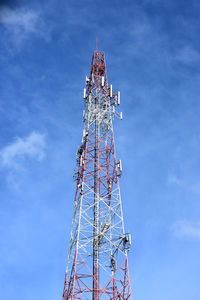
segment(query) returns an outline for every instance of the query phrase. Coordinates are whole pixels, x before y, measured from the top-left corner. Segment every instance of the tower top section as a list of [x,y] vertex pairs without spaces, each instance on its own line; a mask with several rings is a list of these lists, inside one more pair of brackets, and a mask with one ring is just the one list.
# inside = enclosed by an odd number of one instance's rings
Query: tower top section
[[107,83],[107,78],[106,65],[105,56],[104,52],[100,51],[99,51],[96,49],[93,54],[92,60],[91,71],[91,75],[90,73],[91,80],[95,83],[96,87],[100,87],[101,85],[102,77],[104,77],[105,86]]
[[[108,85],[106,66],[105,55],[103,51],[98,51],[97,48],[93,52],[90,76],[86,76],[86,88],[84,88],[83,98],[84,98],[86,105],[90,105],[93,101],[93,99],[97,106],[97,97],[99,102],[99,108],[102,108],[104,112],[110,112],[109,117],[116,116],[120,119],[122,119],[122,113],[118,113],[115,109],[115,106],[120,105],[120,92],[113,91],[112,84]],[[109,110],[106,109],[109,107]],[[98,93],[98,98],[97,96]]]

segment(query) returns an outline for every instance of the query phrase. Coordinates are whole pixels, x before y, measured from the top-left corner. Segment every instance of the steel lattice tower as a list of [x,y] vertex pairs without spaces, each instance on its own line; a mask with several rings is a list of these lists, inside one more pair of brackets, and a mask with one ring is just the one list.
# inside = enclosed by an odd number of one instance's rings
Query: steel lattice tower
[[122,210],[119,181],[122,171],[122,166],[121,161],[116,159],[115,147],[112,121],[115,116],[122,120],[122,113],[117,113],[116,108],[120,103],[120,93],[114,93],[112,89],[112,85],[108,85],[104,52],[100,52],[96,49],[93,54],[90,77],[86,77],[86,87],[84,90],[85,109],[83,113],[84,128],[82,142],[77,151],[77,170],[74,171],[74,179],[76,182],[76,191],[74,203],[74,209],[69,249],[63,296],[62,300],[71,299],[90,299],[94,300],[103,299],[132,299],[127,254],[131,243],[130,234],[125,233]]

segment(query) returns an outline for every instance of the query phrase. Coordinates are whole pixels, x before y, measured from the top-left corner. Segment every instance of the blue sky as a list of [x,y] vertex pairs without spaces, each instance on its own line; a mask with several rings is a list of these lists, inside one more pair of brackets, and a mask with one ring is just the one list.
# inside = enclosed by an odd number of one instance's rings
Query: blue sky
[[121,91],[121,108],[124,117],[123,121],[115,120],[114,125],[117,155],[123,162],[123,176],[121,180],[121,189],[126,230],[131,232],[133,241],[129,257],[130,271],[134,300],[199,300],[200,238],[200,44],[199,38],[200,22],[200,1],[162,0],[109,1],[101,0],[35,1],[0,1],[0,124],[1,130],[0,143],[0,293],[3,300],[19,299],[24,300],[50,300],[61,299],[63,288],[75,188],[73,177],[76,150],[81,141],[82,128],[83,92],[85,76],[89,74],[96,35],[99,40],[99,49],[105,51],[107,64],[108,78],[114,89]]

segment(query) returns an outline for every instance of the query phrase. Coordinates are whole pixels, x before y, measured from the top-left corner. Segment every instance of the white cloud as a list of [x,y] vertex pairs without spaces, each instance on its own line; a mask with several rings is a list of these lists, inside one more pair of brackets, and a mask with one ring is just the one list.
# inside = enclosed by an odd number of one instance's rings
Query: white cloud
[[0,11],[0,23],[1,23],[8,28],[17,28],[22,30],[28,33],[29,32],[36,32],[37,30],[37,24],[39,17],[39,13],[35,11],[22,9],[12,9],[4,7]]
[[18,161],[20,158],[27,157],[31,157],[39,161],[40,161],[44,158],[45,154],[44,150],[45,146],[45,138],[43,134],[36,132],[32,132],[28,137],[24,138],[18,138],[11,144],[3,148],[0,153],[2,164],[3,166],[8,167],[14,167],[18,166]]
[[198,194],[200,194],[200,185],[199,180],[196,182],[195,183],[190,181],[191,182],[182,179],[180,178],[176,175],[169,175],[167,179],[167,183],[171,185],[173,185],[177,187],[185,190],[186,191]]
[[180,49],[178,53],[175,57],[176,60],[182,63],[190,65],[191,64],[195,63],[199,63],[200,59],[200,53],[193,48],[189,46],[186,46],[181,49]]
[[33,10],[27,8],[23,8],[11,9],[7,7],[0,8],[0,24],[4,26],[5,32],[6,42],[8,43],[9,41],[19,48],[21,47],[24,41],[32,35],[40,36],[46,40],[49,40],[50,36],[49,28],[45,24],[41,12]]
[[175,175],[170,175],[168,178],[168,183],[171,184],[177,185],[180,186],[183,184],[182,180]]
[[173,226],[173,230],[175,235],[180,238],[195,238],[200,239],[200,222],[191,222],[187,221],[183,220],[185,221],[177,221]]

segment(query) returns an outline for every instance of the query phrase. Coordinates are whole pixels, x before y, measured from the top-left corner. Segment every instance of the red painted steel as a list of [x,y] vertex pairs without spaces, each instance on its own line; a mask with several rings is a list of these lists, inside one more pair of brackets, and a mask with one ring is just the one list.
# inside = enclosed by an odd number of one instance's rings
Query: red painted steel
[[[78,214],[77,220],[78,224],[73,231],[73,240],[70,247],[73,258],[73,262],[70,268],[66,273],[62,299],[91,299],[95,300],[104,299],[132,299],[127,255],[126,246],[126,238],[123,234],[123,221],[120,210],[120,207],[115,210],[119,195],[115,196],[115,191],[119,192],[119,178],[121,175],[121,170],[119,170],[119,162],[116,157],[114,137],[112,127],[105,129],[105,135],[102,130],[107,124],[105,120],[99,125],[99,114],[93,117],[94,122],[88,126],[84,135],[81,146],[78,151],[78,168],[76,182],[75,209],[74,215]],[[97,107],[102,115],[107,106],[111,108],[116,106],[117,93],[113,93],[109,98],[110,89],[108,85],[104,52],[97,51],[97,45],[93,55],[92,61],[90,77],[87,82],[86,87],[87,95],[96,91],[105,98],[100,105],[94,100],[94,112]],[[100,221],[106,216],[101,215],[105,212],[110,212],[111,225],[106,223],[102,225]],[[104,261],[109,260],[106,256],[106,249],[111,252],[111,266],[107,266]],[[87,196],[88,206],[82,202]],[[112,237],[109,241],[109,230]],[[104,83],[102,86],[102,77],[104,77]],[[122,232],[118,237],[116,232]],[[86,226],[85,231],[80,228]],[[87,252],[87,242],[88,244],[88,255]],[[105,115],[104,119],[109,118]],[[93,227],[93,233],[90,232]],[[116,241],[113,239],[117,236]],[[83,212],[79,211],[83,208]]]

